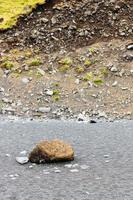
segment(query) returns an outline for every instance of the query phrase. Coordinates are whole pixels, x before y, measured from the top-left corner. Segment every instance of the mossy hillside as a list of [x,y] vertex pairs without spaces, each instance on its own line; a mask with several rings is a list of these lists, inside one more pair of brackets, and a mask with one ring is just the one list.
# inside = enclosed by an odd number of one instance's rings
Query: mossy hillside
[[31,12],[33,8],[35,8],[37,4],[41,4],[45,3],[45,0],[13,0],[0,0],[0,29],[6,29],[10,28],[14,25],[16,24],[17,20],[20,15],[27,14]]

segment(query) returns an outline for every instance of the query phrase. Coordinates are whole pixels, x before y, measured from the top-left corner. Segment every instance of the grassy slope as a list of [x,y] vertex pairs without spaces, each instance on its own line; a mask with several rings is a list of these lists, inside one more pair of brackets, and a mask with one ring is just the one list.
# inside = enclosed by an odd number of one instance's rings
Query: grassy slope
[[14,24],[15,26],[18,17],[22,14],[26,14],[32,11],[32,9],[36,7],[37,4],[41,4],[45,3],[45,0],[7,0],[9,1],[5,0],[0,0],[0,29],[4,29],[11,28]]

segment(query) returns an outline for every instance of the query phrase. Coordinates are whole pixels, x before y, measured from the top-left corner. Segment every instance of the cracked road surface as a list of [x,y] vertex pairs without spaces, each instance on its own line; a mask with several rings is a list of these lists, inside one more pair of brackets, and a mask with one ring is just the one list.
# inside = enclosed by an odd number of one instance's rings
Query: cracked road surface
[[[133,121],[124,121],[111,123],[99,122],[95,124],[79,123],[71,121],[25,121],[21,120],[15,121],[1,120],[0,123],[0,198],[2,200],[82,200],[133,200],[133,125]],[[71,143],[73,145],[75,152],[75,162],[58,164],[34,165],[30,163],[23,165],[18,164],[15,160],[15,157],[18,156],[21,151],[25,151],[29,152],[37,142],[43,139],[53,139],[55,138],[59,138]]]

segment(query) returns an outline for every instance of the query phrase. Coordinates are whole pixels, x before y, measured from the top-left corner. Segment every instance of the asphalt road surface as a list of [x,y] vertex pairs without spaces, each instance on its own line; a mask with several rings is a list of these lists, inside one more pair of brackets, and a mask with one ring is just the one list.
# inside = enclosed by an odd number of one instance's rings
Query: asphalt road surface
[[[13,122],[1,120],[0,123],[0,200],[132,200],[133,198],[133,121],[127,121],[110,123],[100,122],[95,124],[71,122],[55,121],[40,122],[38,121],[15,121]],[[70,163],[37,165],[33,165],[30,163],[22,165],[16,162],[15,157],[19,155],[20,152],[25,150],[29,152],[37,142],[43,139],[54,139],[59,138],[71,143],[73,145],[75,152],[75,160]]]

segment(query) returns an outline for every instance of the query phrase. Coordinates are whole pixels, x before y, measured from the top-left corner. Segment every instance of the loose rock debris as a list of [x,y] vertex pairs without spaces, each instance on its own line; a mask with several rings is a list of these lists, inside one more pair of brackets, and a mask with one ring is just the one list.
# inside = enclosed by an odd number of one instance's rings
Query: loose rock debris
[[20,164],[23,164],[21,165],[28,163],[29,160],[28,157],[16,157],[16,161]]

